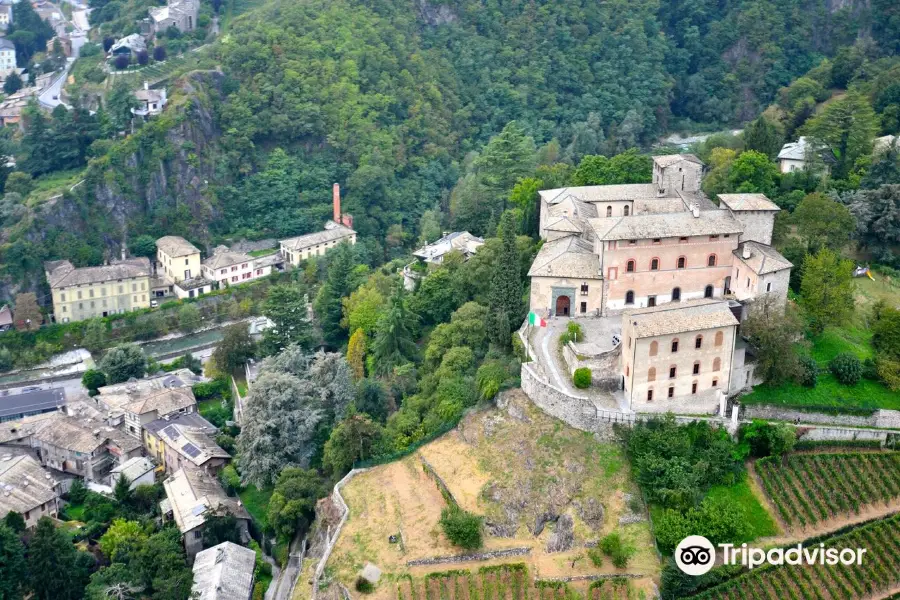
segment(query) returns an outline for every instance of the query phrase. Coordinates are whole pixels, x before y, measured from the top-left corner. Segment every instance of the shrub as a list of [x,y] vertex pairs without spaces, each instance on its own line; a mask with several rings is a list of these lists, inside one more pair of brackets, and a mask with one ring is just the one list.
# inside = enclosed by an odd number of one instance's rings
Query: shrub
[[229,383],[224,379],[216,379],[211,381],[198,383],[192,386],[192,390],[197,400],[200,401],[217,397],[222,397],[229,389]]
[[445,534],[453,544],[462,548],[472,550],[482,547],[481,517],[470,513],[456,506],[442,509],[440,524]]
[[266,585],[262,582],[255,582],[253,590],[252,600],[264,600],[266,591]]
[[799,375],[799,383],[805,387],[814,388],[817,384],[819,369],[817,362],[811,356],[803,356],[799,358],[801,367]]
[[166,61],[166,51],[165,47],[161,46],[156,46],[153,50],[153,57],[155,61]]
[[599,546],[603,553],[610,557],[615,567],[621,569],[626,567],[629,560],[634,554],[636,550],[633,546],[624,542],[619,534],[614,532],[609,534],[602,539]]
[[78,505],[83,503],[85,501],[88,491],[81,479],[75,479],[72,484],[68,493],[68,497],[71,503]]
[[575,370],[573,378],[573,382],[576,388],[583,389],[590,387],[592,379],[592,374],[590,368],[583,367]]
[[139,64],[143,66],[148,64],[149,60],[149,53],[145,50],[140,50],[137,55],[137,60]]
[[594,567],[599,568],[603,565],[603,555],[601,549],[597,547],[588,548],[587,555]]
[[114,65],[117,70],[124,70],[129,66],[130,62],[130,57],[126,54],[119,54],[114,60]]
[[742,425],[739,430],[739,439],[742,445],[745,445],[753,457],[780,456],[793,450],[796,442],[796,430],[790,424],[774,424],[761,420],[754,420],[749,424]]
[[106,385],[106,375],[101,371],[94,369],[89,369],[82,375],[82,383],[87,390],[90,396],[95,396],[98,392],[98,388]]
[[569,339],[574,342],[579,342],[584,340],[584,336],[582,328],[580,324],[574,321],[570,321],[567,326],[567,332],[569,335]]
[[355,584],[355,588],[358,592],[366,594],[372,593],[374,591],[375,587],[370,581],[360,575],[356,580]]
[[829,368],[839,382],[845,385],[856,385],[862,377],[863,369],[861,361],[855,356],[849,353],[841,353],[834,357],[829,364]]

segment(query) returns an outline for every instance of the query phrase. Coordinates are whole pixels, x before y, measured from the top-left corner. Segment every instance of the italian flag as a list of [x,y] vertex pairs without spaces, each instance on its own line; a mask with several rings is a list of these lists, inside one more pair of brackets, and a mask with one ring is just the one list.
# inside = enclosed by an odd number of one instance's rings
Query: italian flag
[[547,327],[547,322],[543,319],[533,312],[529,312],[528,319],[529,324],[533,326],[543,327]]

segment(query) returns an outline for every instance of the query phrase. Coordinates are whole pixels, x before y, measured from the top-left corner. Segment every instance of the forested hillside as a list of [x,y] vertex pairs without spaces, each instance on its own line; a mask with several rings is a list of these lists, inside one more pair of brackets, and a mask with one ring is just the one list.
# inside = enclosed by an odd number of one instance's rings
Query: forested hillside
[[[81,266],[119,255],[120,245],[141,235],[183,234],[204,247],[228,237],[288,236],[317,229],[329,212],[330,183],[338,180],[373,264],[400,254],[418,242],[422,214],[440,227],[460,225],[491,235],[506,201],[507,182],[491,182],[463,199],[483,211],[475,218],[451,218],[451,193],[482,168],[476,152],[513,120],[518,140],[535,144],[538,164],[577,164],[584,155],[614,155],[634,146],[646,148],[664,131],[741,125],[760,114],[782,87],[862,36],[872,61],[896,52],[900,37],[898,8],[887,0],[815,0],[720,2],[711,1],[501,2],[402,0],[272,0],[234,20],[211,49],[222,76],[184,81],[173,93],[200,116],[187,122],[173,116],[139,128],[125,140],[116,139],[116,106],[106,106],[96,117],[101,123],[78,137],[79,151],[65,165],[66,175],[31,169],[38,182],[4,204],[2,246],[6,291],[39,285],[42,260],[67,257]],[[24,156],[36,143],[29,131],[10,140],[10,153]],[[42,141],[56,152],[69,141],[50,135]],[[54,183],[66,202],[44,202]],[[88,161],[87,184],[70,190]],[[528,147],[509,156],[535,156]],[[527,174],[534,165],[518,165]]]

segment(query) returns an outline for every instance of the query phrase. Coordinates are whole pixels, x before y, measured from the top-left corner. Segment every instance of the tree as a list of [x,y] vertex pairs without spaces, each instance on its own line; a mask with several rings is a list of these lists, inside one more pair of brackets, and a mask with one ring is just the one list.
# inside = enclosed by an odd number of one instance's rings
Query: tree
[[355,404],[356,411],[369,415],[374,420],[383,423],[391,410],[393,408],[384,385],[381,381],[372,379],[363,379],[358,382]]
[[26,523],[24,517],[19,513],[15,511],[10,511],[5,516],[2,524],[4,525],[17,534],[21,534],[25,532],[26,528]]
[[179,330],[183,333],[191,333],[197,330],[201,323],[201,314],[199,309],[193,304],[184,304],[179,310],[177,316]]
[[40,328],[43,321],[43,316],[37,302],[36,294],[30,292],[17,294],[15,298],[14,323],[16,329],[20,331],[34,331]]
[[757,358],[757,373],[770,383],[774,385],[796,378],[800,373],[800,364],[799,357],[794,346],[802,336],[803,324],[792,303],[783,306],[769,294],[753,302],[747,318],[741,326],[741,332],[750,342],[756,350]]
[[137,54],[137,61],[139,65],[144,66],[148,64],[149,60],[149,53],[145,50],[140,50]]
[[88,391],[89,395],[93,396],[97,394],[99,388],[106,385],[106,375],[101,371],[94,369],[89,369],[82,375],[82,384]]
[[284,469],[279,475],[268,506],[267,523],[277,536],[289,539],[299,532],[301,535],[307,531],[314,517],[316,501],[325,493],[321,479],[315,470],[310,470],[292,467]]
[[[139,107],[139,103],[134,95],[127,82],[127,78],[116,78],[112,88],[107,96],[105,106],[106,113],[113,128],[116,133],[127,129],[131,121],[132,117],[131,110]],[[116,68],[120,70],[128,66],[128,58],[125,54],[125,65],[120,67],[117,56]]]
[[855,219],[846,206],[832,200],[820,193],[806,195],[794,211],[794,217],[799,234],[806,242],[810,253],[814,253],[825,246],[834,251],[838,251],[846,245],[855,227]]
[[443,266],[429,272],[422,280],[409,302],[409,308],[420,317],[425,327],[446,321],[450,315],[465,299],[466,295],[460,280],[450,266]]
[[357,329],[351,336],[348,344],[347,355],[347,359],[354,376],[358,381],[365,377],[366,336],[362,329]]
[[508,347],[511,342],[510,333],[514,324],[518,324],[522,316],[522,284],[520,273],[519,255],[517,250],[515,224],[511,213],[504,213],[499,230],[502,243],[501,250],[494,265],[489,294],[489,315],[488,328],[494,343],[503,348]]
[[148,537],[139,522],[122,519],[115,519],[99,541],[100,548],[106,556],[115,562],[124,562],[122,554],[130,554],[137,551]]
[[775,193],[779,174],[777,165],[765,154],[752,150],[743,151],[731,164],[728,174],[728,184],[731,191],[739,193],[761,193],[772,197]]
[[248,327],[246,323],[237,323],[226,327],[223,331],[223,338],[213,353],[213,360],[218,369],[227,374],[231,373],[236,369],[243,367],[255,352],[255,345],[250,336]]
[[8,193],[12,193],[19,194],[23,199],[30,194],[34,187],[33,179],[30,174],[20,171],[13,171],[7,178],[4,190]]
[[127,54],[120,54],[114,57],[114,65],[117,70],[121,71],[127,69],[131,62],[131,57]]
[[419,230],[418,245],[422,246],[435,241],[440,238],[442,234],[441,219],[441,212],[437,209],[425,210],[419,220]]
[[517,182],[510,193],[509,203],[519,210],[522,216],[522,220],[520,227],[523,232],[529,235],[536,236],[538,232],[540,198],[538,192],[545,187],[541,179],[533,177],[529,177],[520,180]]
[[155,46],[153,50],[153,57],[155,61],[160,62],[165,61],[167,56],[166,48],[163,46]]
[[828,325],[841,325],[848,319],[854,308],[855,302],[855,285],[852,278],[853,265],[852,261],[842,259],[830,249],[824,248],[816,254],[808,256],[803,263],[800,297],[800,303],[810,323],[810,327],[814,334],[821,334]]
[[5,94],[10,95],[20,90],[23,86],[23,81],[17,72],[13,71],[7,75],[6,79],[3,86],[3,90]]
[[92,352],[97,352],[106,347],[107,337],[107,324],[100,318],[90,319],[86,324],[82,341],[83,346]]
[[803,132],[817,142],[824,144],[833,150],[839,162],[835,170],[836,177],[845,177],[855,165],[858,159],[869,156],[872,152],[873,140],[878,130],[878,119],[867,97],[857,91],[851,91],[845,96],[827,104],[822,112],[811,118],[803,128]]
[[342,300],[344,317],[341,322],[341,326],[347,330],[351,336],[360,328],[367,337],[373,333],[376,325],[387,304],[385,296],[376,285],[371,285],[367,282],[354,291],[347,297]]
[[407,310],[405,300],[405,292],[402,284],[396,286],[387,311],[381,316],[376,327],[375,337],[371,351],[376,374],[385,375],[390,374],[394,367],[412,360],[416,353],[414,338],[412,328],[418,316]]
[[130,571],[138,578],[137,584],[144,586],[146,593],[152,593],[153,600],[182,600],[191,596],[192,576],[192,569],[187,566],[178,528],[168,527],[150,536],[141,546],[139,553],[130,563]]
[[21,600],[24,596],[26,581],[26,564],[23,545],[17,532],[4,524],[0,524],[0,597],[4,600]]
[[130,243],[130,250],[133,255],[145,257],[152,259],[156,256],[157,252],[156,241],[154,237],[149,235],[139,235]]
[[317,295],[315,305],[315,311],[323,330],[324,338],[334,346],[338,346],[345,338],[344,330],[341,325],[343,311],[342,298],[349,296],[355,287],[356,279],[353,274],[356,263],[353,247],[348,243],[344,242],[329,251],[328,256],[329,263],[327,271],[327,279]]
[[134,344],[124,344],[110,349],[103,357],[97,367],[105,374],[109,384],[121,383],[130,379],[143,377],[146,371],[147,363],[146,357],[140,347]]
[[777,156],[783,144],[783,138],[782,134],[779,130],[778,126],[763,115],[761,115],[744,129],[743,134],[744,143],[746,150],[753,150],[766,155],[770,159],[774,160]]
[[133,491],[130,486],[131,482],[127,476],[123,473],[120,473],[119,477],[116,479],[113,491],[113,496],[119,504],[124,505],[128,503],[132,497]]
[[225,542],[229,542],[240,544],[241,540],[238,524],[236,517],[228,512],[223,512],[225,513],[212,515],[205,520],[202,535],[203,544],[205,548],[209,548]]
[[114,563],[109,566],[103,568],[91,575],[90,582],[85,590],[85,600],[139,600],[145,587],[137,582],[136,574],[126,564]]
[[640,154],[633,148],[611,158],[603,156],[587,156],[583,157],[573,176],[573,183],[578,186],[623,184],[648,182],[651,178],[652,160],[649,156]]
[[307,317],[306,299],[302,289],[295,285],[278,285],[270,288],[262,308],[262,313],[273,322],[272,326],[264,331],[263,338],[261,345],[264,354],[274,354],[293,344],[306,347],[312,343],[311,325]]
[[455,505],[448,508],[444,508],[441,513],[440,524],[447,538],[455,545],[468,550],[476,550],[482,546],[482,536],[481,529],[482,521],[481,517],[468,512]]
[[[510,121],[500,133],[491,139],[473,163],[483,184],[493,193],[504,198],[511,190],[517,180],[528,175],[534,165],[535,148],[533,139],[526,134],[516,121]],[[497,212],[502,212],[504,206]]]
[[30,584],[36,600],[79,600],[82,596],[89,574],[75,547],[62,529],[57,529],[52,520],[43,516],[38,522],[34,535],[29,545],[28,567],[29,573],[41,575],[30,579]]
[[304,354],[300,348],[292,346],[280,354],[266,359],[260,367],[260,373],[247,400],[243,427],[237,441],[242,481],[260,486],[270,484],[281,469],[292,466],[306,467],[317,449],[316,436],[320,428],[327,429],[344,415],[353,398],[354,392],[349,366],[341,355],[332,353]]
[[334,428],[324,448],[323,465],[334,477],[341,477],[352,468],[354,463],[377,456],[382,451],[383,429],[366,414],[354,414],[347,417]]
[[871,250],[880,261],[891,262],[894,257],[894,248],[900,246],[900,184],[883,185],[873,190],[862,190],[849,197],[848,208],[856,219],[857,225],[856,237],[863,246]]

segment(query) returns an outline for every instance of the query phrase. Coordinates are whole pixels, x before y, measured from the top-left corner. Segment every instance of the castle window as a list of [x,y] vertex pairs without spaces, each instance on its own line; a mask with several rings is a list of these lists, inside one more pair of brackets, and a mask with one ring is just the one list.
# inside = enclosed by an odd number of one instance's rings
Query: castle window
[[717,262],[717,258],[715,254],[711,254],[708,258],[707,263],[709,267],[713,267],[716,266]]
[[697,335],[695,339],[695,348],[699,350],[702,346],[703,335]]
[[696,394],[697,392],[698,384],[697,382],[693,382],[692,385],[692,394]]
[[714,387],[714,388],[718,386],[718,379],[715,379],[715,377],[712,381],[712,387]]
[[723,342],[724,335],[722,331],[717,331],[715,337],[715,346],[721,346]]
[[678,351],[679,342],[678,338],[676,338],[672,340],[671,345],[671,352],[673,353],[677,353]]
[[584,295],[588,295],[589,287],[587,283],[582,283],[581,286],[581,294]]
[[655,307],[656,305],[656,296],[648,296],[648,307]]
[[635,270],[635,261],[633,260],[628,260],[626,264],[626,272],[634,272]]
[[630,290],[626,292],[625,301],[625,305],[630,305],[634,304],[634,291]]
[[655,367],[650,367],[648,370],[648,381],[655,381],[656,377],[656,371]]
[[629,240],[628,243],[630,245],[636,245],[636,240],[632,239],[633,240]]
[[612,206],[607,206],[606,211],[606,215],[607,217],[611,217],[612,215]]
[[649,389],[647,393],[647,401],[650,402],[653,400],[653,390],[651,389]]
[[674,396],[674,386],[670,386],[668,389],[668,398],[673,398]]
[[659,238],[656,238],[652,239],[652,244],[657,244],[657,245],[661,243],[661,239]]
[[650,264],[650,270],[655,271],[659,269],[659,259],[657,258],[652,258]]
[[687,237],[680,237],[679,239],[679,243],[687,243],[689,240],[689,238]]
[[717,240],[719,237],[719,235],[715,234],[717,235],[710,235],[709,238],[711,240]]
[[673,380],[676,376],[676,372],[677,372],[676,366],[672,365],[669,369],[669,378]]
[[628,216],[629,216],[630,211],[630,207],[627,205],[626,204],[623,208],[623,215],[627,217]]
[[693,365],[693,374],[695,375],[699,374],[700,370],[700,363],[699,361],[695,361]]
[[678,269],[682,269],[686,268],[686,257],[682,256],[677,259],[677,267]]
[[650,343],[649,356],[656,356],[658,352],[658,341],[654,341]]
[[721,359],[720,357],[716,357],[713,362],[713,371],[719,371],[721,368]]
[[766,292],[771,292],[771,286],[772,286],[771,282],[768,282],[766,288]]
[[671,301],[675,302],[680,301],[681,293],[681,291],[679,287],[675,287],[677,288],[673,288],[672,292]]

